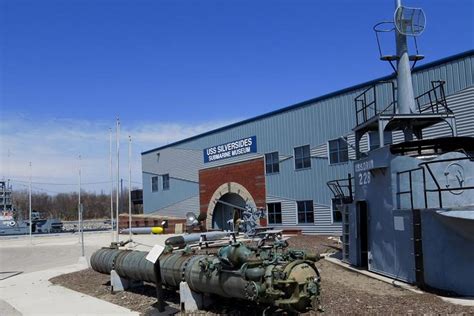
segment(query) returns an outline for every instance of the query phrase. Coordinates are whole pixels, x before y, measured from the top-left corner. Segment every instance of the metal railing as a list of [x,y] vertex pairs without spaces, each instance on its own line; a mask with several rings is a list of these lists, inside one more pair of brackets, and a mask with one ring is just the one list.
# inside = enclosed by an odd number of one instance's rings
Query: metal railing
[[[356,120],[356,125],[358,126],[366,122],[381,113],[395,113],[395,105],[396,101],[395,92],[395,83],[392,81],[382,81],[377,83],[370,86],[357,96],[356,96],[354,100],[355,104]],[[377,87],[385,84],[391,85],[390,86],[392,101],[389,105],[381,110],[378,109],[377,100]]]
[[[398,188],[400,189],[401,178],[403,174],[408,174],[409,187],[408,190],[402,191],[397,191],[396,194],[398,198],[398,208],[400,209],[401,200],[400,200],[401,196],[408,194],[410,199],[410,205],[411,209],[414,209],[413,178],[413,173],[417,171],[422,171],[422,182],[423,188],[424,204],[425,208],[429,208],[428,198],[428,194],[432,193],[436,193],[438,196],[438,204],[435,208],[443,208],[443,192],[452,192],[458,190],[474,190],[474,186],[464,186],[460,185],[456,187],[450,187],[442,188],[438,180],[430,167],[430,165],[450,162],[467,160],[474,161],[474,157],[467,156],[462,158],[452,158],[432,161],[424,162],[420,163],[418,168],[415,168],[399,172],[397,172],[397,180]],[[425,169],[427,170],[431,177],[436,187],[437,188],[427,188],[426,173]]]
[[[402,175],[408,174],[409,188],[408,190],[404,191],[397,191],[396,193],[398,200],[398,206],[399,210],[400,208],[401,200],[400,202],[401,197],[407,194],[409,194],[410,202],[411,209],[414,209],[413,187],[413,178],[412,174],[417,171],[421,171],[424,185],[425,185],[426,181],[426,179],[425,172],[423,167],[417,167],[419,168],[415,168],[399,172],[397,172],[397,184],[399,189],[400,187],[401,180]],[[427,198],[426,194],[427,194],[426,190],[424,190],[424,194],[425,208],[427,208]]]
[[451,187],[441,188],[439,183],[430,166],[437,163],[442,163],[467,160],[474,161],[473,157],[468,156],[461,158],[454,158],[439,160],[420,163],[419,166],[426,166],[426,168],[436,186],[436,189],[427,189],[426,185],[426,181],[424,181],[425,201],[426,208],[428,208],[427,193],[438,193],[438,207],[443,209],[443,200],[442,193],[447,191],[462,190],[474,190],[474,186],[470,186],[464,187],[461,185],[457,187]]
[[[419,113],[423,113],[430,112],[434,114],[438,114],[443,113],[452,114],[453,112],[448,108],[444,89],[445,81],[437,80],[439,81],[431,81],[431,89],[415,98],[416,104],[418,108]],[[423,107],[426,103],[427,105]]]
[[353,192],[352,183],[353,177],[351,177],[351,174],[348,174],[348,178],[333,180],[327,182],[327,185],[331,191],[335,198],[342,202],[344,204],[348,204],[353,202]]
[[[356,116],[356,125],[358,126],[368,121],[379,114],[396,114],[396,92],[395,83],[392,81],[384,81],[373,84],[363,91],[354,99]],[[439,80],[431,82],[431,89],[416,97],[415,101],[419,114],[433,113],[434,114],[451,114],[453,113],[449,108],[447,104],[444,86],[446,81]],[[392,100],[385,108],[381,109],[377,103],[378,102],[377,89],[381,84],[387,84],[391,85],[391,96]]]

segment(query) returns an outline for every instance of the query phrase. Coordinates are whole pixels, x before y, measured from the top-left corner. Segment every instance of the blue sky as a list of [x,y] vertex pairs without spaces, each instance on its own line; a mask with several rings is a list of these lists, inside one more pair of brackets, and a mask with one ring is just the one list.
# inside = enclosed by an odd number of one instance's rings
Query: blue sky
[[[107,180],[108,146],[108,128],[113,127],[115,116],[121,116],[123,128],[123,149],[128,133],[134,138],[133,164],[135,181],[140,182],[140,152],[164,144],[238,120],[250,117],[391,73],[388,64],[380,62],[372,26],[378,21],[392,19],[394,0],[326,1],[199,1],[41,0],[1,0],[0,27],[0,102],[2,119],[0,156],[2,160],[0,175],[23,180],[28,174],[28,161],[32,161],[34,178],[44,182],[74,182],[77,155],[82,154],[86,177],[90,182]],[[474,48],[474,0],[411,0],[403,2],[407,5],[424,7],[427,18],[427,29],[419,39],[419,47],[428,62]],[[389,53],[393,40],[390,35],[383,40]],[[52,192],[72,189],[68,187],[44,187]],[[104,188],[99,184],[88,188],[94,190]]]

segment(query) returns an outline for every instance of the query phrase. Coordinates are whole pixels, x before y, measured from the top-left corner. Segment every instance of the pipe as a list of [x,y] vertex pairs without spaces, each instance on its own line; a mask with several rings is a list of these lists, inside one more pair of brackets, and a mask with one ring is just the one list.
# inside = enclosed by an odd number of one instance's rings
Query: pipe
[[[204,293],[210,293],[228,297],[245,298],[245,289],[247,282],[239,276],[229,273],[224,273],[219,277],[203,277],[204,274],[202,270],[200,261],[206,259],[208,255],[187,255],[183,252],[171,253],[160,255],[160,266],[163,285],[170,287],[179,287],[179,283],[184,279],[193,291]],[[108,249],[101,249],[91,256],[91,267],[96,271],[108,275],[113,268],[122,277],[133,280],[155,283],[154,266],[150,261],[146,260],[147,252],[126,250]],[[211,273],[211,276],[220,273],[216,270]]]
[[[240,299],[294,311],[307,311],[310,307],[319,308],[320,277],[313,261],[307,259],[313,257],[300,252],[268,250],[262,251],[261,249],[253,250],[240,243],[236,243],[221,248],[216,256],[212,255],[196,254],[187,250],[162,253],[159,259],[159,264],[162,284],[169,288],[178,288],[181,282],[185,281],[193,292],[207,294],[213,294],[223,297]],[[122,278],[156,283],[154,264],[146,260],[147,252],[126,250],[121,250],[114,248],[102,248],[94,253],[91,257],[91,267],[97,272],[108,274],[113,268]],[[272,260],[261,259],[260,255]]]
[[196,233],[178,236],[169,237],[165,242],[165,245],[169,246],[182,248],[184,247],[189,243],[196,242],[200,241],[201,236],[205,236],[206,240],[209,241],[216,240],[220,239],[229,235],[229,233],[227,232],[205,232],[203,233]]

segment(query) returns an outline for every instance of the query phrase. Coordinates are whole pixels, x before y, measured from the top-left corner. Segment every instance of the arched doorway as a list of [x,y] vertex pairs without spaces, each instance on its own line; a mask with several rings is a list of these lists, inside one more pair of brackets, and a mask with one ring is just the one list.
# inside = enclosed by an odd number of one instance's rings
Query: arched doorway
[[[255,201],[247,189],[238,183],[234,182],[228,182],[221,185],[213,194],[209,202],[207,211],[206,228],[209,229],[230,229],[228,225],[224,224],[229,220],[232,219],[234,207],[231,205],[236,205],[244,208],[247,203],[254,208],[256,207]],[[213,215],[216,211],[216,216]]]
[[226,193],[217,200],[214,209],[212,217],[212,228],[222,230],[233,230],[233,225],[229,221],[233,219],[238,211],[239,214],[242,208],[245,208],[246,202],[241,196],[235,193]]

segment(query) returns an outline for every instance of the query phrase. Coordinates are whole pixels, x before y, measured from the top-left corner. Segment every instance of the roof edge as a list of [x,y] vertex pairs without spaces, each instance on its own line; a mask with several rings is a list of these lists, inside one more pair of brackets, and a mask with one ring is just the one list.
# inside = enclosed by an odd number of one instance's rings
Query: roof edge
[[[317,97],[307,100],[288,106],[269,112],[256,116],[237,122],[227,125],[199,134],[162,146],[142,152],[141,155],[143,155],[174,146],[193,140],[229,129],[252,122],[258,120],[276,115],[298,108],[306,106],[313,103],[322,101],[338,95],[370,85],[380,81],[383,81],[395,78],[395,73],[374,79],[369,81],[358,84],[345,88]],[[414,68],[412,72],[413,73],[442,64],[470,56],[474,56],[474,48],[461,53],[453,55],[427,63]]]

